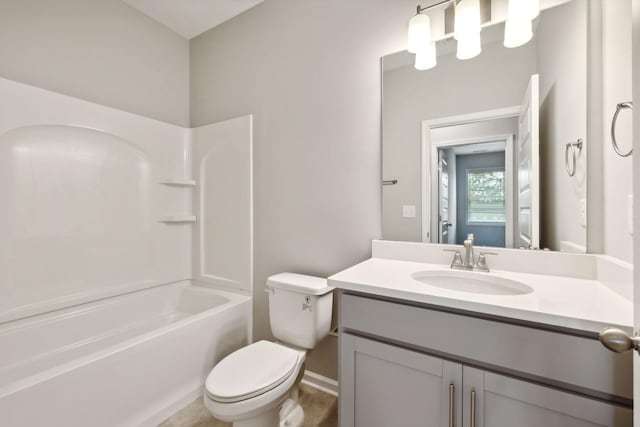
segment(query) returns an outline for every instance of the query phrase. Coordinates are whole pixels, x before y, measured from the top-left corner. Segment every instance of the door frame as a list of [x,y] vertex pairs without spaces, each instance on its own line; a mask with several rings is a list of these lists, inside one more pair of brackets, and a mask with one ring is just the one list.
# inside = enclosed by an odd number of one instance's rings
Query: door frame
[[[640,153],[640,109],[637,105],[640,100],[640,50],[638,46],[640,42],[640,0],[632,0],[632,101],[636,103],[636,108],[632,109],[633,125],[633,179],[633,219],[635,226],[635,231],[633,239],[633,264],[634,312],[634,331],[637,336],[640,329],[640,234],[637,229],[640,222],[640,186],[634,184],[640,182],[640,169],[638,157]],[[633,359],[634,363],[634,398],[636,402],[640,401],[640,355],[634,351]],[[634,410],[634,426],[640,426],[640,405],[635,405]]]
[[[455,147],[455,146],[475,144],[498,141],[505,141],[505,243],[505,247],[512,247],[514,239],[514,220],[515,216],[514,207],[514,167],[513,160],[514,150],[513,148],[514,138],[513,134],[498,134],[484,137],[450,140],[431,144],[431,182],[436,186],[432,185],[431,194],[437,194],[439,191],[438,184],[438,174],[437,153],[438,149]],[[431,216],[431,227],[439,228],[438,219],[438,203],[431,203],[431,209],[435,209]]]
[[[438,226],[437,222],[438,214],[438,204],[431,201],[431,194],[438,193],[437,148],[483,142],[501,140],[505,140],[505,158],[512,161],[505,161],[505,192],[512,196],[506,200],[505,207],[507,211],[505,227],[505,246],[512,247],[515,229],[513,197],[514,185],[513,166],[513,144],[514,136],[510,134],[493,135],[485,137],[446,141],[436,144],[431,141],[431,130],[438,128],[517,116],[519,115],[521,107],[519,105],[504,108],[477,112],[469,114],[451,116],[430,120],[423,120],[421,124],[421,188],[422,210],[422,242],[429,243],[437,243]],[[434,158],[436,163],[434,168]]]

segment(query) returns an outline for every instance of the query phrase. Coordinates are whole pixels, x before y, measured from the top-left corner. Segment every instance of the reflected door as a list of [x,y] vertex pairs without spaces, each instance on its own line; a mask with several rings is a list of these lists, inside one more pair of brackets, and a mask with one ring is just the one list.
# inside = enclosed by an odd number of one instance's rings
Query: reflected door
[[457,215],[456,230],[456,243],[462,245],[468,234],[473,234],[477,246],[505,247],[506,205],[505,180],[505,152],[499,152],[462,155],[456,156]]
[[518,150],[518,193],[519,247],[535,249],[540,247],[540,217],[539,194],[540,188],[539,175],[539,77],[536,73],[531,78],[523,100],[519,117]]
[[439,243],[449,243],[449,228],[451,225],[449,222],[449,175],[447,159],[445,151],[439,150],[439,163],[438,167],[439,171],[439,213],[440,235]]

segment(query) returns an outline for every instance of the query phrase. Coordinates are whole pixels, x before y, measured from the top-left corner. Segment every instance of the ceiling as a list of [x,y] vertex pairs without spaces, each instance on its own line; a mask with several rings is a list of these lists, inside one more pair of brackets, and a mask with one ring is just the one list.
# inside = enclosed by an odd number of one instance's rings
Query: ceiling
[[232,18],[262,2],[264,0],[123,0],[124,2],[166,26],[187,39],[190,39]]

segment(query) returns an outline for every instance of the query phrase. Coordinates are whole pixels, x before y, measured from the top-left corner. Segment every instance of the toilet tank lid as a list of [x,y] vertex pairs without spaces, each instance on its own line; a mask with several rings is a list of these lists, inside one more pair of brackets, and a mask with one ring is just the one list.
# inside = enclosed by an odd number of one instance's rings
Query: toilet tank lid
[[267,288],[279,289],[306,295],[323,295],[334,290],[333,287],[328,286],[327,279],[313,276],[291,273],[281,273],[271,276],[267,280]]

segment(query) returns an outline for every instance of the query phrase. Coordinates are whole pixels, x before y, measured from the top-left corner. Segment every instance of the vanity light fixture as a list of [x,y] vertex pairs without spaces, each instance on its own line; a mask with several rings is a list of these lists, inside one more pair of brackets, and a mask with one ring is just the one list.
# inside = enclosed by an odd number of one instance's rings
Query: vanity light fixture
[[429,16],[423,13],[441,6],[449,5],[449,4],[458,2],[461,0],[444,0],[429,6],[423,7],[418,5],[416,11],[416,15],[412,17],[409,23],[408,38],[408,44],[407,48],[408,52],[416,54],[415,63],[415,68],[419,70],[426,70],[434,67],[437,63],[436,41],[432,41],[430,20]]
[[431,42],[431,28],[429,16],[421,13],[424,9],[418,6],[416,15],[409,21],[408,42],[407,50],[412,53],[416,53],[415,62],[415,68],[418,70],[426,70],[434,67],[437,62],[437,56],[435,42]]
[[456,58],[463,60],[470,59],[481,53],[481,39],[480,35],[481,29],[480,4],[480,0],[462,0],[455,6],[454,25],[454,37],[457,41],[457,49]]
[[420,13],[420,6],[418,6],[418,13],[409,21],[408,40],[407,51],[416,54],[422,50],[425,50],[427,44],[431,43],[431,34],[430,19],[428,15]]
[[476,33],[457,40],[457,46],[456,57],[461,60],[465,60],[473,58],[481,53],[481,38],[480,33]]
[[435,42],[430,42],[428,47],[418,51],[415,58],[415,68],[418,70],[426,70],[434,67],[437,63],[437,55]]
[[532,21],[540,14],[540,9],[539,0],[509,0],[508,5],[508,10],[507,19],[505,23],[504,46],[508,48],[513,48],[523,45],[533,38]]
[[[444,0],[431,5],[423,7],[418,4],[416,15],[412,17],[409,23],[407,50],[411,53],[415,53],[415,68],[419,70],[426,70],[434,67],[437,63],[436,42],[432,39],[431,28],[431,17],[425,13],[442,6],[454,5],[454,20],[453,36],[457,43],[456,58],[463,60],[470,59],[480,54],[482,49],[481,36],[482,19],[487,19],[481,17],[481,2],[486,13],[487,5],[493,0]],[[507,18],[505,26],[504,46],[510,48],[521,46],[533,38],[533,20],[540,14],[540,0],[508,0]]]

